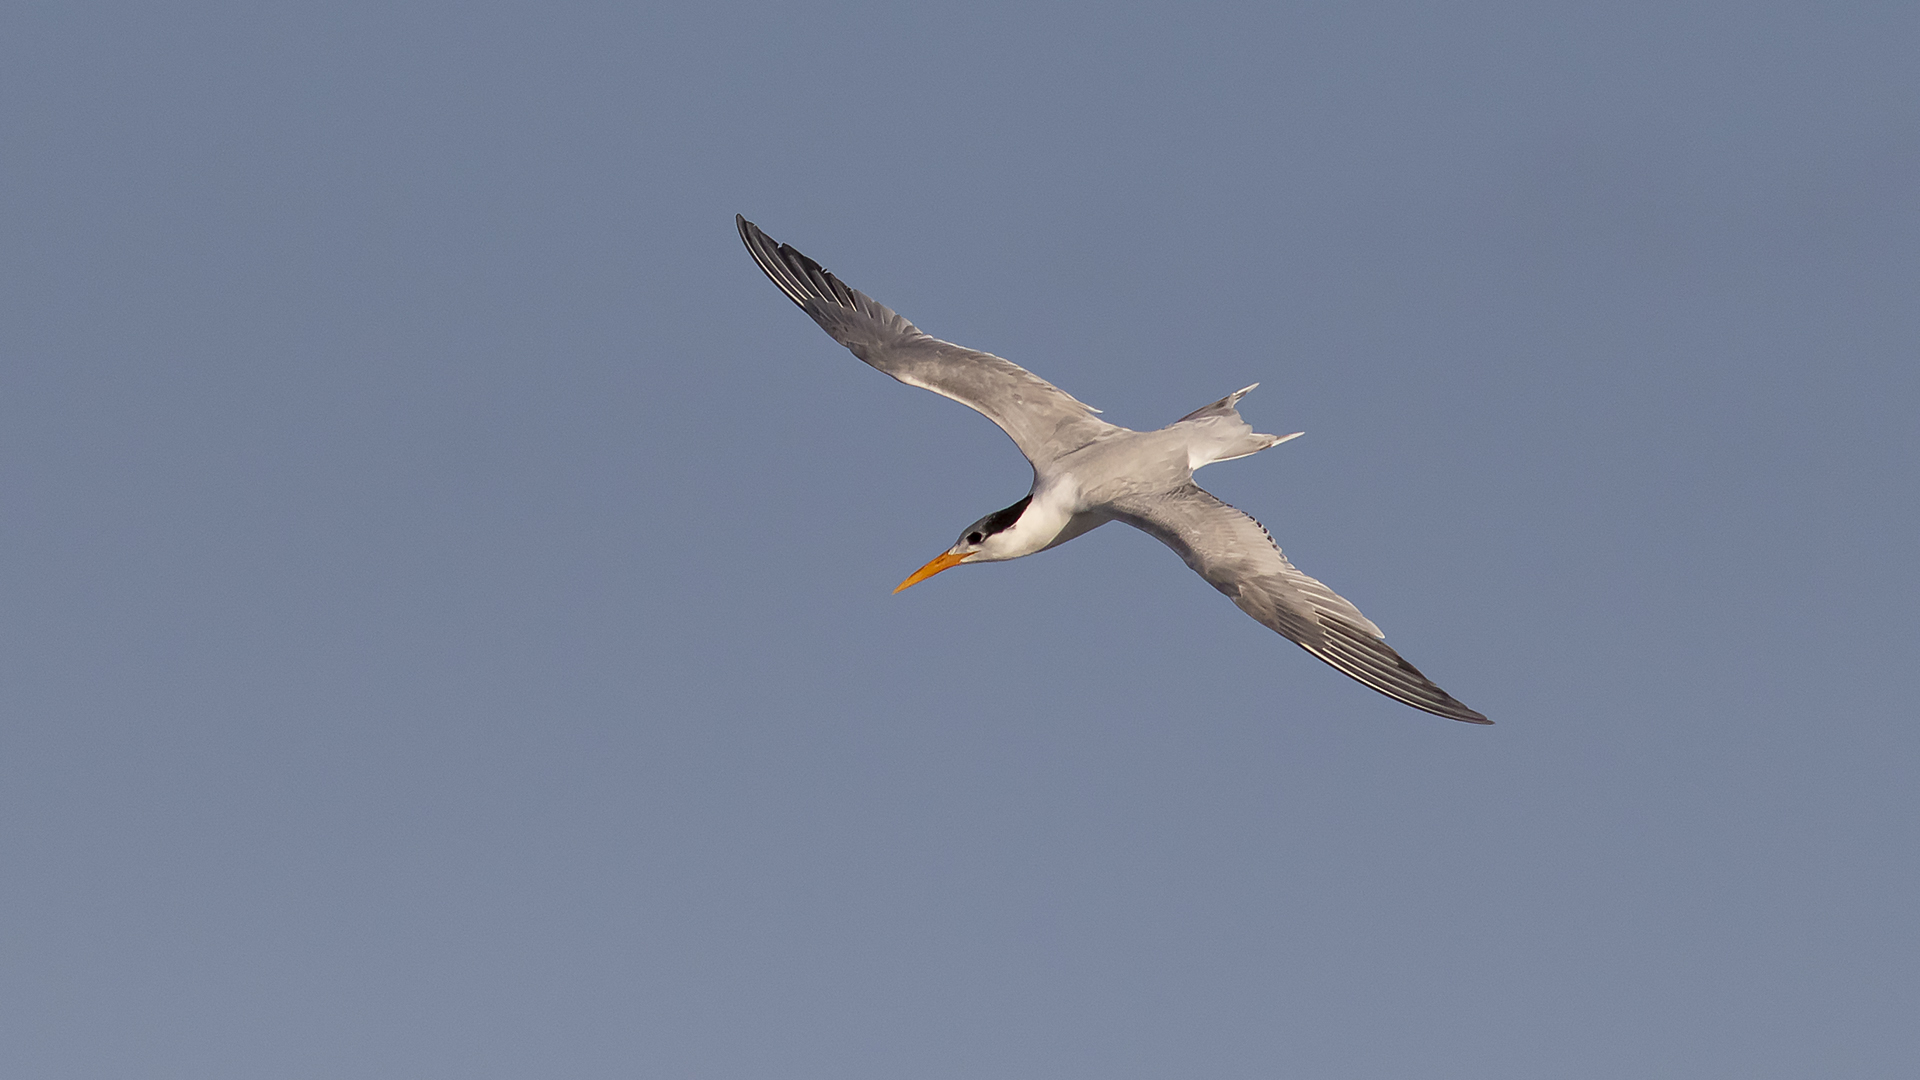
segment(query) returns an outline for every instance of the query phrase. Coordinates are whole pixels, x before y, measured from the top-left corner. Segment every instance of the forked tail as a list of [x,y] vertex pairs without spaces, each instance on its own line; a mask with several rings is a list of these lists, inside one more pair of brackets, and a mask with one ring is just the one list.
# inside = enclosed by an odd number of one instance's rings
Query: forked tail
[[1185,416],[1170,427],[1186,427],[1189,431],[1188,453],[1191,471],[1205,465],[1246,456],[1298,437],[1302,432],[1281,436],[1254,432],[1235,408],[1238,401],[1260,384],[1255,383]]

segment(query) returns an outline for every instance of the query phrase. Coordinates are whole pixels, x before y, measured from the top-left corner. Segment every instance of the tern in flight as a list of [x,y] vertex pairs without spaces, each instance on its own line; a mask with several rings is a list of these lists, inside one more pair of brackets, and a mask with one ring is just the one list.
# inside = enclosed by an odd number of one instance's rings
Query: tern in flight
[[1255,433],[1235,409],[1251,385],[1156,431],[1136,431],[1104,422],[1089,406],[1008,360],[933,338],[893,311],[845,284],[795,248],[775,241],[737,214],[738,233],[762,271],[803,311],[860,360],[908,385],[925,388],[975,409],[1003,429],[1033,466],[1034,482],[1028,496],[967,526],[955,544],[909,576],[896,592],[958,565],[1015,559],[1057,546],[1110,521],[1122,521],[1158,539],[1247,614],[1350,677],[1391,698],[1438,716],[1479,724],[1491,722],[1435,685],[1382,640],[1383,634],[1355,606],[1290,563],[1261,524],[1195,485],[1192,473],[1206,464],[1247,456],[1296,437]]

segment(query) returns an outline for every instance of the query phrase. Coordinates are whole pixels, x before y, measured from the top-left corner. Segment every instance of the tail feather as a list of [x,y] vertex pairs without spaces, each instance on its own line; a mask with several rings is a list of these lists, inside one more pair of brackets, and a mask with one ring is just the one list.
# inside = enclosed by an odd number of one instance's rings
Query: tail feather
[[1189,425],[1191,431],[1188,453],[1191,469],[1197,469],[1207,464],[1246,456],[1298,437],[1300,432],[1282,436],[1254,432],[1236,410],[1237,402],[1260,384],[1254,383],[1184,417],[1173,426]]
[[1240,400],[1258,386],[1257,382],[1230,394],[1226,397],[1182,417],[1177,423],[1217,416],[1239,418],[1235,407]]

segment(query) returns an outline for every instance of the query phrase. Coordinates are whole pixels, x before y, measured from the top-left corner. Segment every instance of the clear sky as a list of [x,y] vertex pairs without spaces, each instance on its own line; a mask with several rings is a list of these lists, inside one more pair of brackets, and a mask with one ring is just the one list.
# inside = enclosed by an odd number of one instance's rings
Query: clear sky
[[[1920,656],[1920,5],[1899,4],[192,4],[10,3],[0,18],[0,1075],[42,1078],[1554,1078],[1920,1076],[1920,737],[1911,685]],[[858,364],[767,283],[733,233],[739,211],[938,336],[1005,355],[1132,427],[1155,427],[1258,379],[1242,410],[1258,429],[1306,437],[1200,477],[1385,629],[1390,643],[1496,727],[1441,721],[1367,691],[1246,618],[1149,537],[1115,525],[1033,558],[889,590],[977,517],[1026,493],[1026,464],[990,422]]]

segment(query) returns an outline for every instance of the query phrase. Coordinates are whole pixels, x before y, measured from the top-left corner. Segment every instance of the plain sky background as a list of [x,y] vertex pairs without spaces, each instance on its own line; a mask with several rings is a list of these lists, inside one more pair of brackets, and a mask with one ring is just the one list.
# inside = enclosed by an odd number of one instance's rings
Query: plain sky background
[[[0,20],[0,1066],[6,1077],[1737,1078],[1920,1076],[1920,574],[1920,5],[1888,4],[94,4],[11,2]],[[1025,493],[1026,465],[987,420],[859,365],[766,282],[733,233],[739,211],[938,336],[1008,356],[1132,427],[1156,427],[1255,379],[1249,420],[1305,439],[1201,474],[1207,487],[1263,519],[1295,562],[1356,601],[1408,658],[1498,726],[1449,723],[1372,694],[1250,621],[1147,536],[1114,525],[1039,557],[888,591],[977,517]]]

